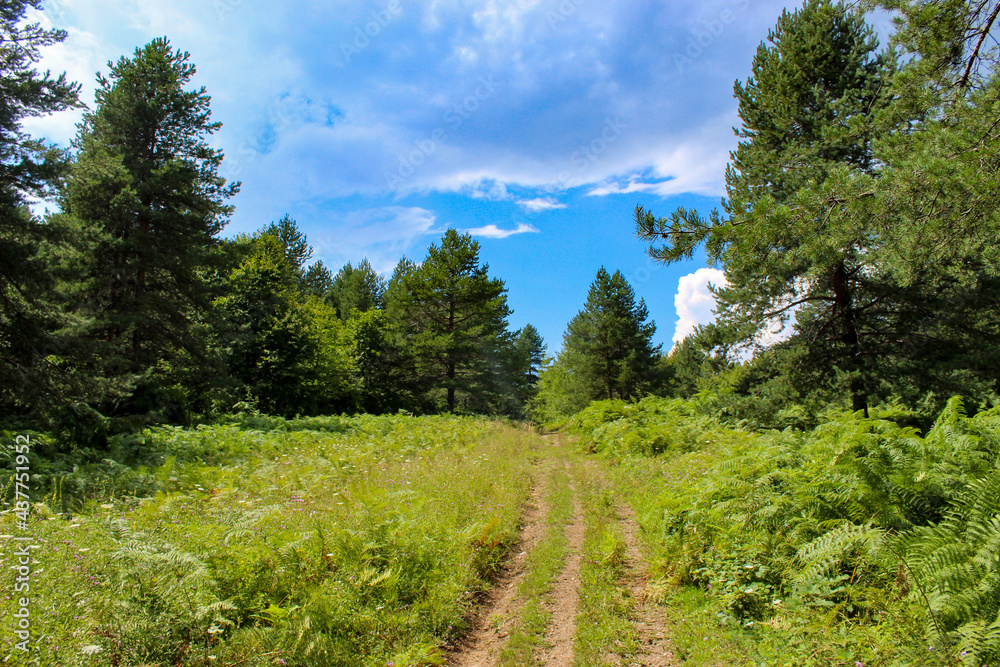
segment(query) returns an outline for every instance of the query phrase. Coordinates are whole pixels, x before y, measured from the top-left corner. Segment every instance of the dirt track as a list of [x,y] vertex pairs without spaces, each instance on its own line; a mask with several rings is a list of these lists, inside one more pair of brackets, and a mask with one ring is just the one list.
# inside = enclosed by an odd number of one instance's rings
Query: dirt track
[[[571,453],[563,438],[548,436],[552,453],[539,461],[532,497],[525,510],[520,537],[492,590],[484,598],[472,621],[472,630],[449,655],[447,664],[451,667],[501,667],[500,657],[524,603],[520,598],[518,588],[526,572],[527,556],[542,538],[546,518],[551,509],[545,491],[551,478],[553,466],[563,466],[571,473]],[[585,508],[570,476],[569,487],[573,494],[573,516],[566,525],[566,556],[560,573],[545,596],[544,605],[550,616],[541,647],[534,655],[534,664],[555,667],[572,667],[574,663],[574,646],[580,602],[585,526]],[[671,667],[678,664],[668,636],[668,626],[660,609],[646,594],[646,575],[639,543],[639,530],[630,507],[619,505],[618,515],[626,545],[627,575],[620,583],[632,601],[631,619],[639,644],[639,650],[632,655],[610,656],[616,661],[601,663],[637,667]],[[594,462],[587,462],[587,468],[594,469]]]

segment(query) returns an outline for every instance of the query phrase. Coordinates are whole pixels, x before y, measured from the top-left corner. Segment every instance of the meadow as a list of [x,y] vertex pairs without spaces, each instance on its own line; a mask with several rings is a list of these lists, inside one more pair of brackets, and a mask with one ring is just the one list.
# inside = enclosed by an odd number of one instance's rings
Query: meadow
[[[470,604],[486,586],[518,530],[521,507],[529,491],[532,432],[502,423],[472,418],[363,417],[292,420],[261,418],[191,429],[168,427],[147,430],[130,444],[156,465],[128,467],[106,461],[63,474],[37,475],[49,490],[31,506],[28,533],[19,533],[10,503],[0,518],[0,534],[9,547],[16,535],[32,535],[30,589],[31,639],[27,652],[16,650],[13,629],[3,632],[5,664],[78,666],[203,665],[258,666],[269,665],[441,665],[443,642],[462,632]],[[0,598],[0,615],[13,621],[19,599],[9,578]],[[3,568],[15,566],[14,549],[4,548]]]

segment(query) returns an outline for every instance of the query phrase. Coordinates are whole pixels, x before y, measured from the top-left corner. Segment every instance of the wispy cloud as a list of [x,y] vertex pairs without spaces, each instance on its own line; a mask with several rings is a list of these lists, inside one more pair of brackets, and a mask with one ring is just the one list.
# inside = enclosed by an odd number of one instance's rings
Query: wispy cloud
[[309,234],[309,240],[314,249],[316,258],[322,259],[331,266],[336,267],[346,262],[368,258],[375,269],[383,273],[389,273],[402,255],[421,255],[433,236],[443,234],[444,228],[438,226],[435,214],[425,208],[392,206],[353,211],[328,223],[321,234]]
[[518,204],[528,211],[533,212],[538,212],[550,210],[565,209],[566,205],[551,197],[537,198],[519,201]]
[[539,230],[529,224],[521,223],[514,229],[500,229],[497,225],[492,224],[477,228],[463,230],[473,236],[496,239],[504,239],[514,235],[526,233],[539,233]]

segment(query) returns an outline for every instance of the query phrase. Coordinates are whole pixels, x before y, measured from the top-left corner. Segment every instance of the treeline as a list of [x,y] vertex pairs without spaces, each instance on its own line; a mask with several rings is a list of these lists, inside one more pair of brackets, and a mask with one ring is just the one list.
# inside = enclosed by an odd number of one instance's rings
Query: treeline
[[[997,403],[1000,386],[1000,215],[1000,85],[994,36],[999,3],[952,0],[889,0],[863,3],[863,8],[891,10],[897,19],[891,46],[883,49],[856,3],[809,0],[796,12],[784,11],[753,59],[749,77],[733,86],[741,121],[726,178],[726,198],[708,215],[680,207],[663,219],[638,206],[635,212],[636,231],[654,259],[670,264],[703,253],[726,274],[727,284],[715,286],[718,318],[679,345],[664,362],[665,393],[686,396],[708,389],[726,397],[722,415],[767,426],[812,425],[829,405],[844,405],[858,412],[896,400],[934,415],[953,394],[963,396],[970,409]],[[571,329],[565,353],[542,383],[541,401],[568,415],[578,404],[566,399],[579,389],[592,398],[602,397],[563,371],[572,363]],[[786,339],[773,345],[769,334],[784,328]]]
[[[544,344],[534,327],[510,331],[505,283],[489,276],[473,238],[449,230],[419,265],[404,258],[387,281],[366,261],[332,272],[313,256],[307,237],[288,216],[251,234],[220,238],[240,184],[227,182],[218,174],[224,155],[208,143],[221,124],[212,121],[207,91],[187,88],[196,71],[188,56],[160,38],[122,58],[99,80],[95,107],[85,113],[71,151],[34,141],[20,129],[22,119],[80,106],[78,85],[33,70],[41,47],[63,40],[66,33],[23,23],[26,10],[39,2],[15,0],[3,3],[0,46],[0,143],[0,410],[8,427],[36,428],[64,435],[64,442],[99,446],[108,435],[159,422],[189,423],[234,411],[258,411],[285,416],[357,412],[379,413],[459,411],[522,416],[544,354]],[[55,197],[60,210],[40,220],[28,207],[36,197]]]

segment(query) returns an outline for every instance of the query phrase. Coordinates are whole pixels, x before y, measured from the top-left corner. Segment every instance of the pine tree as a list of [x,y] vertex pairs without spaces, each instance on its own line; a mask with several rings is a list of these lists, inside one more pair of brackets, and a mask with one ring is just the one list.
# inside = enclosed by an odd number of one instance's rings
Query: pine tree
[[49,195],[69,164],[65,152],[28,136],[20,127],[23,120],[78,106],[79,85],[69,83],[64,74],[54,79],[48,72],[41,74],[33,67],[41,58],[40,48],[65,40],[65,30],[44,30],[37,24],[24,24],[27,9],[42,10],[41,0],[1,0],[0,5],[0,407],[5,411],[34,411],[38,402],[62,393],[63,382],[51,361],[51,355],[61,355],[65,343],[53,332],[65,323],[51,299],[53,273],[46,267],[42,254],[44,246],[53,242],[54,226],[43,224],[27,209],[28,198]]
[[864,380],[863,342],[860,321],[876,294],[864,292],[870,271],[866,263],[867,232],[847,222],[837,227],[824,211],[812,211],[813,215],[792,217],[802,191],[820,189],[832,170],[844,168],[864,175],[874,167],[872,117],[889,101],[883,90],[895,64],[891,55],[879,55],[877,39],[861,13],[829,0],[808,0],[798,12],[784,12],[765,44],[761,43],[753,62],[753,74],[745,83],[735,82],[742,127],[736,132],[741,141],[726,172],[727,195],[723,214],[715,211],[706,219],[694,212],[679,208],[667,219],[658,219],[640,207],[635,210],[638,236],[664,245],[649,248],[652,256],[666,263],[689,257],[703,244],[711,262],[723,264],[729,286],[718,291],[720,319],[740,340],[752,341],[777,318],[787,320],[795,307],[813,305],[811,336],[825,343],[829,362],[846,376],[854,409],[866,409],[869,389]]
[[537,329],[532,324],[527,324],[517,333],[515,345],[515,353],[520,365],[519,369],[523,377],[523,382],[529,393],[536,387],[541,369],[545,359],[546,351],[546,346],[543,339]]
[[651,344],[656,324],[647,321],[648,313],[643,299],[636,303],[634,291],[619,271],[611,275],[602,267],[591,285],[584,308],[570,322],[564,340],[564,354],[570,354],[575,361],[572,370],[577,377],[581,388],[596,388],[600,392],[590,398],[627,399],[636,398],[651,387],[661,346]]
[[426,259],[418,268],[401,262],[394,275],[387,298],[390,318],[399,336],[399,345],[411,356],[416,376],[425,389],[444,394],[444,408],[451,412],[455,410],[460,396],[475,403],[477,394],[494,388],[505,356],[503,348],[509,344],[506,318],[510,312],[506,300],[504,281],[488,277],[488,266],[479,264],[479,245],[467,234],[463,235],[449,229],[438,244],[431,245]]
[[313,250],[309,243],[306,235],[299,229],[296,221],[286,214],[278,222],[273,222],[261,231],[277,239],[285,254],[289,268],[297,279],[303,276],[307,265],[313,254]]
[[352,309],[364,312],[373,309],[381,309],[384,305],[386,285],[386,280],[374,270],[367,259],[363,259],[355,268],[350,262],[344,266],[333,279],[328,295],[328,299],[338,312],[341,319],[346,320],[351,316]]
[[208,309],[211,298],[204,275],[210,253],[231,209],[224,201],[238,191],[238,184],[227,185],[217,173],[224,155],[209,146],[208,139],[221,125],[210,121],[210,98],[203,89],[184,90],[196,71],[187,53],[174,50],[166,39],[158,39],[135,51],[134,56],[110,65],[110,74],[98,77],[97,107],[85,115],[76,144],[80,152],[64,197],[64,208],[95,239],[84,267],[79,309],[94,319],[93,336],[105,343],[106,374],[141,376],[177,348],[198,356],[207,342],[193,335],[190,323]]
[[225,295],[216,300],[215,305],[229,330],[222,332],[227,340],[226,351],[230,373],[247,388],[262,410],[273,413],[289,415],[304,411],[305,391],[319,350],[316,337],[311,335],[309,319],[299,304],[299,300],[285,248],[276,234],[259,232],[250,243],[250,253],[228,276]]

